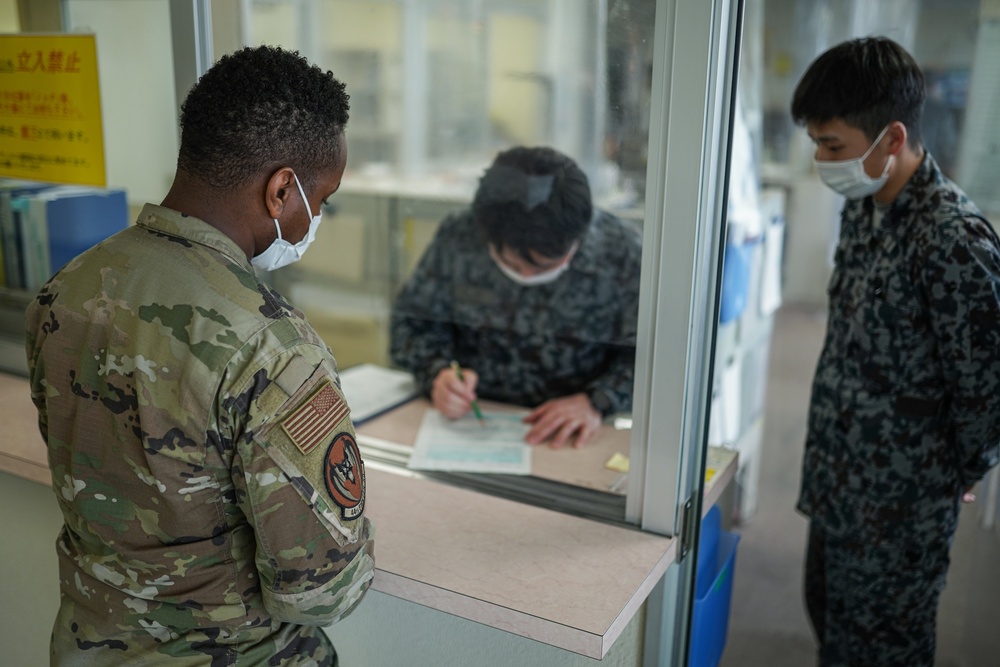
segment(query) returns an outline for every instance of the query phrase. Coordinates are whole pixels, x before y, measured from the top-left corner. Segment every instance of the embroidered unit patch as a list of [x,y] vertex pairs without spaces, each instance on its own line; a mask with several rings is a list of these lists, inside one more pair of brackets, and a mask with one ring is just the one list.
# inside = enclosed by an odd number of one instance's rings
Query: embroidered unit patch
[[281,427],[302,453],[307,454],[320,444],[327,441],[328,433],[349,413],[349,407],[328,379],[310,398],[307,402],[299,407],[282,422]]
[[341,508],[343,519],[354,519],[362,514],[364,507],[365,491],[364,470],[358,446],[354,437],[349,432],[341,432],[334,438],[328,450],[325,462],[325,481],[327,489],[335,503]]

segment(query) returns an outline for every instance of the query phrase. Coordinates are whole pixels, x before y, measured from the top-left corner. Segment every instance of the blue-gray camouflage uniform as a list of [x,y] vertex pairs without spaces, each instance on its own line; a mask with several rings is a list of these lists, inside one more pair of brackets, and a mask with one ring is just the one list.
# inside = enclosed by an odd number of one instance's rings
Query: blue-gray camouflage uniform
[[435,376],[453,359],[479,373],[477,393],[480,397],[533,408],[548,400],[583,392],[603,416],[631,410],[641,251],[641,239],[637,228],[599,211],[580,241],[567,270],[552,283],[522,287],[504,276],[489,256],[487,237],[467,211],[446,218],[411,276],[402,288],[393,307],[391,325],[391,360],[414,374],[421,389],[429,395]]
[[332,354],[301,314],[259,281],[237,243],[207,223],[159,206],[146,205],[136,224],[74,259],[41,289],[27,311],[27,348],[32,396],[48,451],[54,491],[66,523],[57,540],[62,600],[52,635],[52,665],[336,665],[336,652],[321,627],[347,614],[367,590],[374,570],[372,531],[364,512],[364,472]]
[[963,488],[979,481],[998,460],[1000,437],[1000,240],[965,193],[943,176],[932,157],[926,153],[921,165],[875,227],[872,197],[847,201],[842,213],[841,234],[829,289],[829,321],[813,384],[798,509],[811,518],[806,590],[811,614],[821,638],[821,665],[933,665],[935,642],[935,620],[938,596],[944,584]]

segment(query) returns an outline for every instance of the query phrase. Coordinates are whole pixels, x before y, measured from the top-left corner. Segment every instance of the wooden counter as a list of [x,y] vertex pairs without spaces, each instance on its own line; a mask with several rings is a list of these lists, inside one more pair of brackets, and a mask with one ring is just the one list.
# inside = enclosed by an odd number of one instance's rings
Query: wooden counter
[[674,558],[675,540],[576,517],[435,482],[410,478],[368,467],[368,514],[376,526],[377,575],[372,588],[439,610],[595,658],[602,658]]
[[[373,590],[590,657],[603,658],[675,557],[675,540],[629,528],[580,518],[408,475],[407,471],[368,463],[367,512],[376,527],[376,573]],[[0,414],[6,433],[0,444],[0,470],[44,484],[50,484],[45,449],[39,436],[26,380],[0,374]],[[735,471],[735,453],[723,453],[706,489],[706,500],[717,496]],[[560,460],[587,451],[570,449],[553,453],[553,460]],[[603,453],[594,460],[606,461]]]

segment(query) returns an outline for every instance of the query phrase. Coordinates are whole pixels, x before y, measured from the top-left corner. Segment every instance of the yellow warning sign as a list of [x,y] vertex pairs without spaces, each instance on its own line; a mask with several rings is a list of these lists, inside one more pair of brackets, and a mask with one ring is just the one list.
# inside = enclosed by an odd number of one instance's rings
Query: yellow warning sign
[[49,182],[106,186],[106,176],[95,35],[91,34],[56,34],[32,35],[0,35],[0,176]]

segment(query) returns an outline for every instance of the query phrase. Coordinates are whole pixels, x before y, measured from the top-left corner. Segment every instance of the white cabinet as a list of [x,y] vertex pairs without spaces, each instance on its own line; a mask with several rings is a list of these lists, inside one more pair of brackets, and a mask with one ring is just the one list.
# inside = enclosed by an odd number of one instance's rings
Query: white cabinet
[[723,293],[723,302],[739,301],[744,304],[738,316],[720,324],[717,332],[714,381],[709,431],[709,444],[733,448],[739,452],[739,467],[736,476],[734,519],[747,521],[756,511],[760,473],[760,453],[763,434],[768,370],[774,313],[782,299],[782,277],[785,231],[785,198],[783,190],[768,188],[760,193],[761,233],[756,237],[743,240],[740,261],[745,264],[744,280],[724,280],[724,289],[738,289],[742,284],[745,294],[741,297]]

